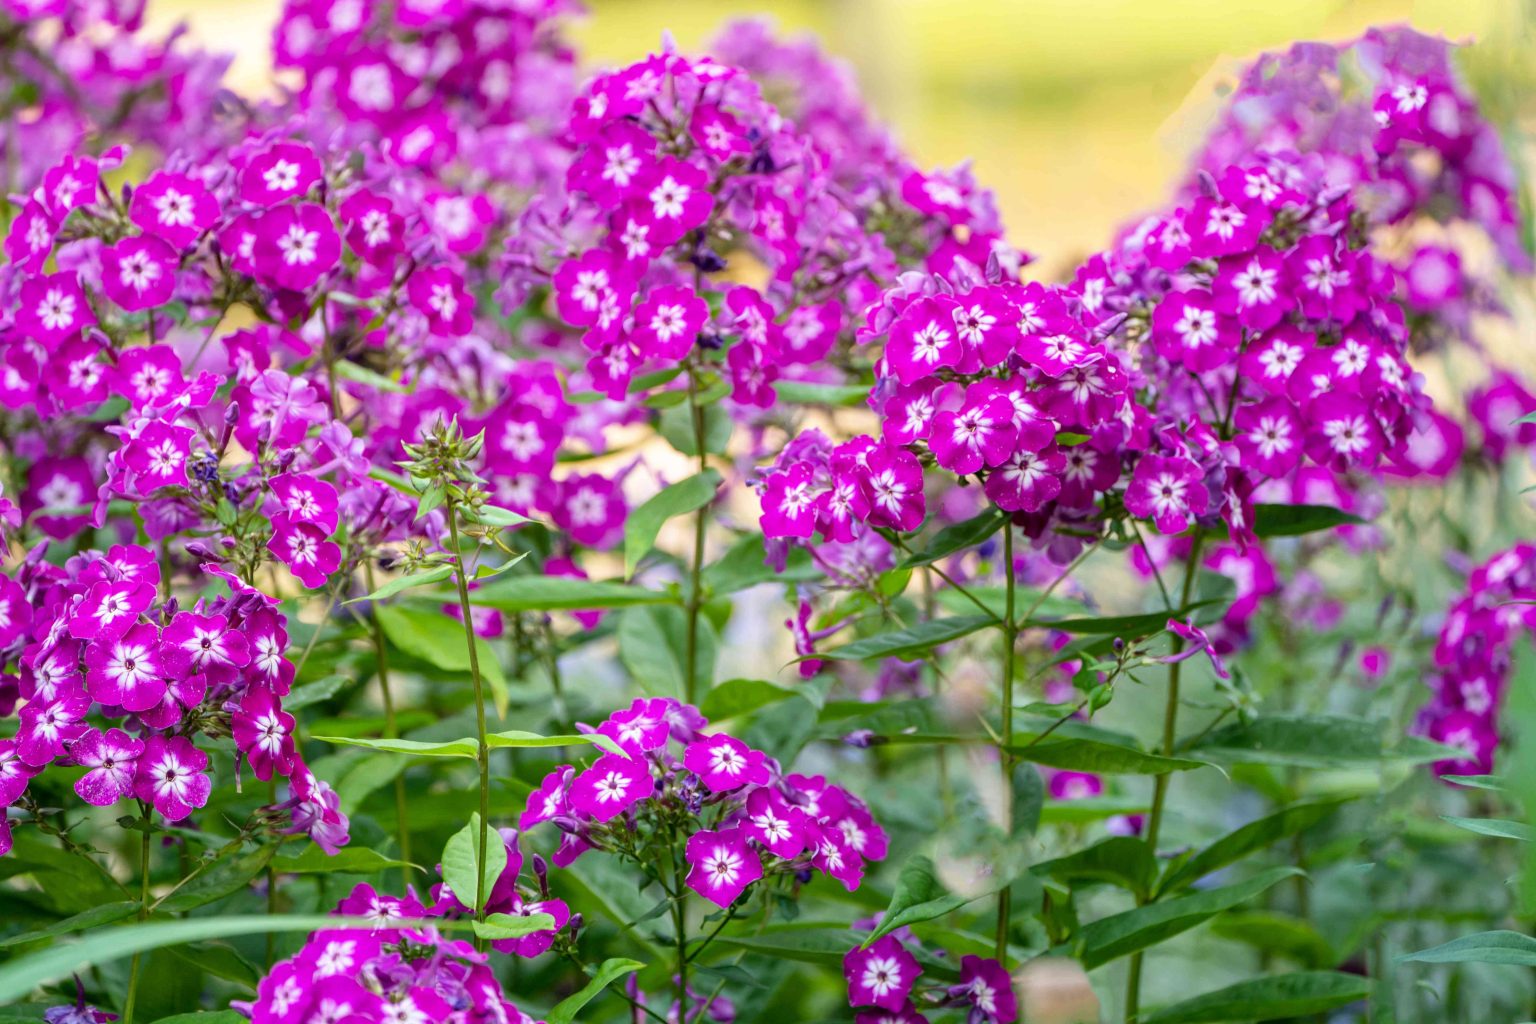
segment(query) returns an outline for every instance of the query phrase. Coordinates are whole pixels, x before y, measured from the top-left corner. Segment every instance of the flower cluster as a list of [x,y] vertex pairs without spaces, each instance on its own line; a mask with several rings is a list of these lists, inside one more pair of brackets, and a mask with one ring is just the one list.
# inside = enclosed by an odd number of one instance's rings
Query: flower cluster
[[[519,886],[523,860],[516,829],[501,829],[499,838],[506,850],[507,862],[486,896],[485,913],[518,917],[546,914],[554,918],[555,928],[532,932],[512,939],[499,939],[491,942],[491,948],[499,952],[530,958],[538,956],[550,949],[556,936],[571,920],[569,909],[563,901],[551,897],[548,884],[548,870],[541,857],[533,858],[534,887]],[[471,911],[444,881],[433,888],[434,903],[427,911],[433,917],[471,915]],[[465,897],[473,904],[473,893]]]
[[667,698],[641,698],[592,730],[610,749],[582,770],[563,764],[546,777],[518,821],[523,830],[549,820],[561,831],[561,844],[553,863],[564,868],[590,849],[606,851],[645,862],[644,850],[673,836],[685,837],[686,886],[722,907],[729,907],[751,884],[765,878],[792,878],[803,884],[818,870],[852,890],[860,884],[866,863],[885,858],[887,837],[860,799],[819,776],[785,775],[771,758],[724,732],[705,732],[708,724],[695,708]]
[[420,922],[429,915],[413,895],[394,897],[381,895],[362,883],[335,910],[338,917],[370,919],[372,928],[345,927],[314,932],[296,956],[277,963],[261,981],[255,1000],[237,1006],[256,1024],[294,1024],[315,1020],[373,1022],[429,1021],[462,1024],[484,1021],[533,1024],[533,1020],[507,1000],[485,954],[477,952],[469,942],[449,939]]
[[1461,756],[1435,763],[1438,774],[1484,774],[1491,772],[1499,739],[1499,712],[1508,684],[1518,641],[1536,631],[1536,545],[1525,543],[1500,552],[1469,574],[1464,591],[1449,607],[1434,650],[1435,671],[1427,681],[1433,693],[1430,703],[1420,710],[1417,727],[1426,736],[1464,752]]
[[842,961],[851,1006],[862,1011],[856,1015],[857,1024],[926,1024],[928,1019],[919,1010],[919,1005],[964,1008],[969,1024],[1010,1024],[1020,1018],[1012,981],[1006,969],[996,960],[968,954],[961,959],[959,984],[914,995],[923,967],[908,947],[921,949],[920,944],[904,927],[865,945],[849,950]]

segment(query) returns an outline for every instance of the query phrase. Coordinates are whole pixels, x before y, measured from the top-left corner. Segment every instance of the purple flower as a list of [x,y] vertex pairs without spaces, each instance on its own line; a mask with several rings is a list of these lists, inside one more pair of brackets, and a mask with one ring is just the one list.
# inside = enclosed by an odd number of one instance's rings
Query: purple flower
[[1166,628],[1184,641],[1184,649],[1177,654],[1171,655],[1162,660],[1169,662],[1180,661],[1202,652],[1207,654],[1217,676],[1222,679],[1231,678],[1211,639],[1204,630],[1194,625],[1193,621],[1181,622],[1175,619],[1169,619]]
[[68,744],[69,754],[74,763],[89,769],[75,784],[75,792],[89,804],[96,806],[110,806],[132,793],[138,758],[144,750],[145,742],[130,737],[120,729],[113,728],[104,733],[93,727]]
[[154,600],[155,592],[153,585],[141,582],[126,581],[115,583],[103,581],[94,584],[72,612],[69,619],[70,635],[80,640],[107,640],[123,635]]
[[993,959],[967,955],[962,958],[960,984],[952,993],[974,1008],[982,1020],[998,1024],[1011,1024],[1018,1019],[1017,1005],[1010,976],[1002,964]]
[[571,782],[568,799],[573,808],[602,822],[606,822],[640,801],[652,795],[655,789],[655,782],[646,764],[639,760],[610,754],[601,757]]
[[146,743],[138,762],[134,793],[138,798],[150,803],[169,823],[182,820],[206,803],[211,789],[211,781],[205,773],[209,762],[208,756],[197,748],[184,736],[169,737],[153,736]]
[[908,1005],[908,998],[922,970],[917,961],[894,936],[887,935],[870,944],[867,948],[853,948],[844,956],[843,972],[848,985],[850,1005],[854,1007],[874,1007],[895,1012],[903,1011]]
[[178,254],[169,244],[154,236],[130,237],[102,250],[102,286],[108,297],[126,311],[133,312],[153,308],[169,301],[174,293]]
[[293,737],[295,722],[294,716],[283,711],[279,699],[265,689],[253,688],[242,698],[238,710],[231,715],[231,728],[237,747],[245,756],[257,778],[264,781],[271,779],[274,773],[285,776],[292,772],[297,749]]
[[129,208],[129,218],[145,233],[162,239],[177,249],[186,249],[218,219],[219,209],[216,200],[202,183],[182,174],[157,171],[135,189]]
[[685,749],[683,760],[684,766],[696,774],[711,793],[729,792],[745,785],[765,785],[769,780],[765,754],[726,734],[720,733],[695,741]]
[[290,571],[303,585],[311,589],[321,588],[340,565],[341,550],[339,545],[327,539],[328,531],[312,523],[296,520],[286,513],[281,513],[273,518],[273,533],[267,547]]
[[88,645],[85,652],[86,682],[90,696],[104,705],[121,707],[128,711],[143,712],[158,705],[166,692],[165,672],[161,657],[160,632],[152,623],[143,623],[133,627],[119,637],[98,639]]
[[739,827],[715,831],[704,830],[693,834],[687,841],[685,855],[690,868],[686,880],[687,886],[722,908],[729,907],[750,884],[763,876],[761,861],[747,841],[747,834]]
[[1209,500],[1203,473],[1198,465],[1187,458],[1147,455],[1139,461],[1124,496],[1125,507],[1139,518],[1152,519],[1161,533],[1172,534],[1182,532],[1189,525],[1191,518],[1205,513]]

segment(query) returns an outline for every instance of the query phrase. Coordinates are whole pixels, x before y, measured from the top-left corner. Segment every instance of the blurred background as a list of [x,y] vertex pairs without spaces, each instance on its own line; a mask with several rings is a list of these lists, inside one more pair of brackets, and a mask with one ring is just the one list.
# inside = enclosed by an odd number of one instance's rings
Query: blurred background
[[[701,49],[730,18],[763,14],[788,33],[812,32],[833,53],[851,62],[869,99],[918,162],[935,167],[973,158],[979,180],[997,192],[1013,243],[1037,254],[1047,275],[1103,245],[1116,227],[1163,200],[1245,58],[1301,39],[1347,40],[1373,24],[1402,23],[1476,45],[1466,53],[1467,70],[1497,114],[1530,116],[1536,103],[1536,48],[1532,41],[1533,3],[1522,0],[1032,0],[587,0],[588,13],[571,34],[580,51],[598,66],[628,62],[654,50],[666,30],[687,50]],[[152,27],[167,29],[182,21],[203,45],[237,54],[231,84],[248,94],[269,86],[268,51],[281,0],[149,0]]]

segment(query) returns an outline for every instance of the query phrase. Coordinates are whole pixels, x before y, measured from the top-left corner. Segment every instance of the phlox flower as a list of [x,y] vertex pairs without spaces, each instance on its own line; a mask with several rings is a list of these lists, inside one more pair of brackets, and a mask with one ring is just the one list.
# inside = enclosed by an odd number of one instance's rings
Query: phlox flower
[[747,834],[739,827],[714,831],[704,830],[694,834],[687,840],[685,857],[690,867],[686,880],[687,886],[722,908],[730,906],[750,884],[763,876],[761,861],[747,841]]
[[865,948],[856,947],[848,951],[843,960],[843,972],[848,985],[850,1005],[854,1007],[874,1007],[898,1013],[907,1007],[909,996],[922,970],[917,961],[894,936],[885,935]]
[[764,785],[770,780],[765,754],[726,734],[720,733],[693,742],[684,750],[683,765],[696,774],[711,793],[722,793],[731,791],[746,785]]
[[642,761],[607,753],[595,761],[591,767],[577,775],[570,785],[568,799],[574,809],[591,816],[601,822],[606,822],[640,801],[652,795],[655,790],[655,782],[646,764]]

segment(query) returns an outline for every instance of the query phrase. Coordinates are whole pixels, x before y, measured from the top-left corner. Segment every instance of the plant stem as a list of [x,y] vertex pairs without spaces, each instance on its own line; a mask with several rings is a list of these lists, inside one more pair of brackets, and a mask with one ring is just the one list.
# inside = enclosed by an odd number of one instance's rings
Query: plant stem
[[[1012,523],[1011,519],[1004,524],[1005,605],[1002,623],[1002,695],[1000,764],[1002,769],[1003,820],[1007,834],[1011,838],[1013,827],[1014,772],[1016,759],[1010,749],[1014,740],[1014,659],[1017,628],[1015,617],[1015,569],[1014,565]],[[999,891],[995,956],[1006,970],[1011,911],[1011,882]]]
[[[447,504],[447,517],[455,562],[455,577],[468,650],[476,712],[477,740],[477,757],[479,772],[479,825],[475,911],[477,920],[484,921],[486,901],[484,867],[488,862],[489,804],[489,754],[483,685],[479,668],[477,646],[458,530],[456,505],[450,500]],[[477,944],[483,944],[483,940],[477,938]]]
[[679,1010],[676,1020],[683,1021],[688,1020],[687,1005],[687,985],[688,965],[686,923],[686,889],[684,885],[684,874],[677,860],[675,844],[672,853],[674,880],[676,895],[671,905],[677,961],[677,994]]
[[[140,880],[138,920],[143,921],[149,917],[151,835],[149,828],[150,814],[146,804],[140,800]],[[141,964],[141,953],[135,953],[131,961],[129,982],[125,999],[123,1016],[124,1024],[133,1024]]]
[[[702,605],[701,578],[705,547],[705,534],[710,506],[707,502],[698,511],[695,518],[694,545],[690,568],[690,582],[686,604],[685,678],[684,683],[686,701],[691,705],[697,701],[698,622]],[[705,447],[705,421],[704,410],[697,400],[697,376],[691,366],[688,371],[688,394],[695,446],[701,475],[708,469]]]
[[[376,672],[380,684],[385,717],[384,734],[386,738],[397,738],[399,734],[391,683],[386,641],[376,616],[370,616],[369,625],[376,657]],[[410,884],[410,834],[405,784],[402,770],[394,779],[399,855],[401,861],[402,891]],[[365,577],[370,594],[376,590],[371,563],[365,562]]]
[[[1176,748],[1180,682],[1183,660],[1177,660],[1168,665],[1168,684],[1166,692],[1161,752],[1166,758],[1172,756]],[[1154,777],[1153,798],[1147,822],[1146,842],[1155,857],[1170,777],[1165,773]],[[1186,608],[1190,603],[1204,539],[1203,531],[1197,527],[1193,537],[1181,590],[1179,609]],[[1132,955],[1129,967],[1125,1016],[1126,1024],[1131,1024],[1138,1016],[1143,953],[1139,951]],[[1184,645],[1183,639],[1175,635],[1173,654],[1182,652]],[[1170,614],[1177,610],[1169,607]]]

